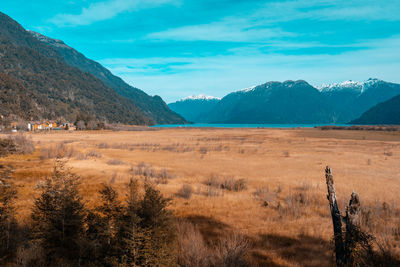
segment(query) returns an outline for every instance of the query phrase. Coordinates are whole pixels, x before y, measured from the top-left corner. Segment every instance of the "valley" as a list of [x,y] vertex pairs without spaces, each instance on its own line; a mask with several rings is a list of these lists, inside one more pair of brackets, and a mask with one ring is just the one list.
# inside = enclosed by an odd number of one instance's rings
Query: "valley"
[[400,132],[352,131],[309,129],[245,129],[173,128],[169,129],[141,128],[136,131],[104,131],[48,132],[26,133],[27,138],[31,139],[36,149],[33,154],[13,155],[0,159],[0,164],[14,167],[13,180],[17,187],[19,196],[16,201],[17,219],[22,223],[29,220],[30,209],[38,192],[38,185],[51,173],[56,155],[64,157],[70,170],[81,177],[80,191],[87,206],[94,206],[99,200],[99,190],[103,184],[111,185],[122,197],[131,178],[151,182],[167,197],[173,199],[169,208],[177,218],[183,218],[197,226],[205,240],[209,242],[232,232],[246,236],[251,241],[250,258],[261,266],[326,266],[332,261],[332,225],[326,193],[324,169],[327,164],[332,168],[340,207],[343,211],[353,190],[359,194],[364,213],[368,220],[363,220],[363,226],[379,240],[388,240],[391,249],[398,252],[394,245],[398,232],[400,205],[398,194],[400,187]]

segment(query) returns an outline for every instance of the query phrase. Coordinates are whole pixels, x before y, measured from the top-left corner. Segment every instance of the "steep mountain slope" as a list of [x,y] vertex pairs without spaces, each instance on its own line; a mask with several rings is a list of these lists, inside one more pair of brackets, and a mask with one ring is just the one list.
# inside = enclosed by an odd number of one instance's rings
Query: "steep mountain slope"
[[207,121],[214,123],[327,123],[333,121],[331,109],[328,99],[315,88],[304,81],[300,80],[298,81],[270,82],[251,88],[229,94],[223,98],[207,116]]
[[368,110],[362,114],[360,118],[352,121],[351,124],[393,124],[400,125],[400,94],[384,102],[378,104]]
[[347,81],[342,83],[327,85],[320,87],[321,93],[328,96],[330,102],[333,106],[335,113],[335,120],[339,122],[347,122],[359,117],[362,113],[377,104],[387,100],[399,94],[400,94],[400,85],[383,81],[378,79],[369,79],[363,82]]
[[[117,122],[137,124],[150,124],[154,121],[144,114],[132,101],[119,95],[113,90],[91,75],[83,72],[66,64],[57,51],[34,38],[16,22],[4,14],[0,12],[0,72],[6,75],[4,79],[12,79],[21,89],[12,92],[19,94],[13,97],[31,103],[36,108],[32,111],[29,105],[23,105],[12,111],[21,115],[25,114],[24,119],[39,118],[46,118],[50,119],[61,118],[72,120],[80,113],[102,120],[107,120],[111,122]],[[3,96],[6,89],[3,85],[0,89]]]
[[151,97],[141,90],[133,87],[124,82],[122,79],[114,75],[107,69],[100,64],[87,58],[82,54],[70,47],[60,40],[53,39],[38,33],[31,31],[30,32],[35,38],[51,47],[60,54],[68,65],[80,69],[81,71],[89,73],[101,80],[105,84],[115,90],[120,95],[130,99],[135,103],[146,116],[150,117],[156,124],[181,123],[185,122],[183,118],[169,109],[165,102],[158,96]]
[[204,116],[213,109],[220,100],[219,98],[209,96],[201,95],[196,96],[191,96],[169,104],[168,105],[170,109],[184,117],[187,121],[194,122],[206,122]]
[[[357,82],[349,81],[337,84],[325,85],[318,89],[303,81],[270,82],[254,87],[231,93],[226,96],[220,101],[206,115],[202,114],[202,121],[212,123],[324,123],[346,123],[357,118],[364,112],[373,106],[379,103],[387,100],[396,95],[400,94],[400,85],[376,79],[370,79],[364,82]],[[183,111],[176,110],[178,113]]]
[[26,89],[23,84],[13,77],[3,73],[0,73],[0,114],[5,117],[9,117],[11,115],[15,115],[22,118],[38,118],[38,114],[41,114],[41,111],[37,105],[35,105],[38,97],[35,93]]

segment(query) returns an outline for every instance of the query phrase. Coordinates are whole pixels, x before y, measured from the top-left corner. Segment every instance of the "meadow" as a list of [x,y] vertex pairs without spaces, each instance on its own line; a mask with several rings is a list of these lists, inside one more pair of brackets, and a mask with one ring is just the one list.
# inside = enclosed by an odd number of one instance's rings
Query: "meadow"
[[249,248],[248,256],[255,266],[333,266],[332,220],[330,216],[324,172],[325,166],[329,165],[333,171],[340,210],[344,210],[353,191],[359,194],[362,207],[362,227],[375,236],[380,245],[395,255],[399,253],[400,221],[400,132],[305,129],[253,129],[169,128],[163,129],[140,128],[132,131],[102,131],[48,132],[26,133],[27,138],[31,139],[36,149],[32,154],[12,155],[0,158],[0,164],[13,166],[13,180],[18,189],[18,198],[15,204],[19,222],[28,221],[34,198],[39,194],[38,189],[46,176],[51,174],[56,156],[64,156],[71,171],[81,177],[80,190],[88,206],[95,205],[99,198],[98,192],[103,183],[111,185],[123,196],[131,177],[154,184],[164,196],[172,199],[169,207],[176,216],[193,225],[192,238],[207,247],[219,238],[245,238]]

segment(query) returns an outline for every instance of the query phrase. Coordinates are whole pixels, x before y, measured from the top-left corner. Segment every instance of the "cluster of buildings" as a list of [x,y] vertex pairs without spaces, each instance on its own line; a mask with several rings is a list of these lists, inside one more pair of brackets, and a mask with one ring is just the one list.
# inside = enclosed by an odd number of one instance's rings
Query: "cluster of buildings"
[[48,130],[67,130],[72,131],[76,130],[76,126],[74,124],[70,123],[58,124],[54,121],[39,121],[35,122],[29,122],[28,125],[28,129],[29,131]]

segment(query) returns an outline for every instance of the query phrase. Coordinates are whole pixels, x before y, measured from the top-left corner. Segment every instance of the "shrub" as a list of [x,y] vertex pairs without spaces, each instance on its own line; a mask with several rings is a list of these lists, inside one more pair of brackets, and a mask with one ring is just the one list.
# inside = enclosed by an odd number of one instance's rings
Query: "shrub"
[[29,154],[34,152],[35,148],[31,139],[26,138],[24,135],[17,135],[15,136],[11,136],[5,139],[0,139],[0,156],[5,156],[9,154]]
[[220,266],[241,267],[248,266],[248,263],[246,259],[250,249],[250,242],[244,236],[234,233],[221,240],[220,239],[217,246],[216,255],[216,262],[215,266]]
[[124,164],[124,162],[118,159],[110,159],[112,160],[108,160],[107,163],[109,165],[120,165]]
[[225,178],[221,185],[223,189],[226,189],[230,191],[242,191],[247,189],[247,180],[242,178],[238,179],[234,178],[235,177],[231,177],[229,178]]
[[33,142],[31,138],[27,138],[26,136],[22,135],[15,135],[17,136],[12,136],[11,138],[16,146],[16,152],[20,154],[29,154],[34,152],[35,148],[33,144]]
[[385,151],[384,154],[386,156],[393,156],[393,152],[389,151]]
[[16,153],[16,146],[14,142],[10,139],[0,139],[0,156],[8,156],[6,155]]
[[184,267],[194,267],[211,266],[213,261],[212,253],[209,250],[199,230],[191,223],[183,220],[179,220],[177,224],[178,248],[178,265]]
[[212,175],[204,182],[207,186],[216,188],[225,189],[231,191],[242,191],[247,189],[247,180],[242,178],[238,179],[234,177],[226,177],[222,178],[222,179],[215,175]]
[[150,165],[146,164],[145,162],[141,162],[136,166],[131,165],[130,171],[132,175],[144,176],[146,180],[151,179],[157,184],[166,184],[168,183],[168,179],[172,179],[173,175],[169,173],[168,172],[165,168],[162,168],[159,172]]
[[180,197],[186,199],[190,199],[192,195],[193,191],[193,189],[191,185],[187,184],[183,184],[181,188],[179,190],[175,195],[178,197]]
[[87,154],[88,157],[101,158],[103,156],[102,153],[101,153],[97,151],[93,150],[88,153]]
[[84,160],[88,158],[89,154],[85,154],[74,148],[74,146],[70,145],[64,145],[70,143],[69,141],[65,142],[66,141],[48,147],[44,147],[40,149],[40,157],[43,161],[44,159],[65,158],[71,158],[73,157],[78,160]]
[[269,206],[270,206],[270,204],[275,202],[276,196],[277,193],[273,192],[270,192],[268,187],[264,187],[262,188],[257,188],[255,192],[253,194],[256,199],[262,202],[262,205],[266,207]]

